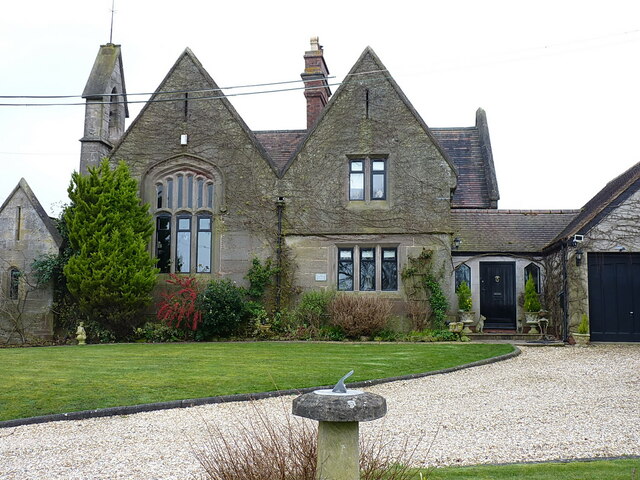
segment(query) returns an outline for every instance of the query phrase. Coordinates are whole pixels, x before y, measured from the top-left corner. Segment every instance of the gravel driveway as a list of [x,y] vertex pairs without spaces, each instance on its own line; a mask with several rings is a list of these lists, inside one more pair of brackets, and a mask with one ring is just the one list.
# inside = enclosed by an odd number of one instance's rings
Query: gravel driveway
[[[400,442],[408,438],[411,445],[420,442],[413,456],[414,464],[456,465],[632,455],[640,455],[640,345],[599,345],[588,348],[556,348],[522,347],[522,355],[506,361],[445,374],[375,386],[367,389],[386,397],[389,411],[385,419],[362,424],[362,435],[378,435],[382,429],[385,438]],[[231,403],[136,414],[128,416],[59,422],[0,429],[0,479],[186,479],[201,473],[195,454],[207,436],[207,422],[231,433],[238,423],[251,414],[253,407],[246,403]],[[260,408],[279,418],[289,415],[291,398],[260,400]]]

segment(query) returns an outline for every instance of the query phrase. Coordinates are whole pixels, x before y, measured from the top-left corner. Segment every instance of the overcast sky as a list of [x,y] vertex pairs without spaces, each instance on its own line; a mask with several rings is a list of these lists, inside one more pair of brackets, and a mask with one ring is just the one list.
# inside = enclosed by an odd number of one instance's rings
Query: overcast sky
[[[148,98],[130,94],[154,91],[183,50],[189,46],[220,87],[297,80],[304,67],[302,56],[312,36],[319,36],[333,81],[341,81],[367,45],[373,48],[429,127],[461,127],[474,125],[476,108],[483,107],[487,114],[501,197],[500,209],[556,209],[579,208],[610,180],[639,161],[640,107],[640,1],[615,1],[404,1],[292,1],[116,0],[112,42],[122,46],[126,86],[130,100]],[[23,0],[3,4],[0,22],[0,52],[2,60],[0,95],[81,95],[100,45],[109,42],[111,0]],[[49,214],[56,214],[65,198],[71,172],[78,167],[84,112],[83,106],[39,107],[0,107],[0,204],[24,176]],[[233,97],[231,101],[251,129],[305,129],[305,101],[301,91]],[[0,103],[26,103],[38,100],[0,98]],[[131,104],[129,125],[141,107]]]

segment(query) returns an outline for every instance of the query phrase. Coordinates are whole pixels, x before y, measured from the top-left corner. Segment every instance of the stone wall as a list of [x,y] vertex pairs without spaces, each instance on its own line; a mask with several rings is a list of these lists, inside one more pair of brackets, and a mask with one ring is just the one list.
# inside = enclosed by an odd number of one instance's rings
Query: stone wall
[[[110,157],[113,164],[121,160],[127,162],[133,177],[140,181],[140,194],[143,200],[150,203],[152,214],[167,212],[176,215],[184,212],[196,215],[203,212],[212,214],[214,223],[212,244],[213,258],[211,278],[224,277],[242,283],[253,256],[264,258],[274,254],[277,237],[276,201],[277,197],[277,177],[260,146],[227,99],[197,100],[197,96],[214,97],[218,95],[217,86],[188,49],[178,60],[159,87],[158,91],[212,90],[198,94],[155,94],[153,100],[174,100],[147,104]],[[212,208],[185,205],[179,209],[175,203],[170,209],[166,204],[159,209],[156,200],[156,184],[175,172],[186,175],[201,175],[211,180],[216,190]]]
[[[34,260],[44,254],[58,254],[60,244],[43,221],[44,210],[38,204],[35,208],[33,201],[37,202],[23,179],[20,184],[7,200],[0,211],[0,341],[14,343],[30,342],[36,339],[51,339],[53,331],[53,320],[51,309],[53,298],[53,289],[51,285],[38,285],[31,267]],[[19,270],[20,274],[16,298],[11,291],[11,277],[10,272],[13,268]]]
[[[640,189],[626,198],[617,206],[613,208],[596,223],[584,236],[584,241],[576,246],[569,248],[567,267],[568,271],[569,307],[569,331],[575,331],[582,318],[582,314],[589,314],[588,264],[589,260],[589,252],[612,253],[626,252],[624,253],[640,252],[640,237],[638,233],[638,225],[640,225]],[[576,266],[575,255],[578,248],[583,251],[583,259],[580,266]]]

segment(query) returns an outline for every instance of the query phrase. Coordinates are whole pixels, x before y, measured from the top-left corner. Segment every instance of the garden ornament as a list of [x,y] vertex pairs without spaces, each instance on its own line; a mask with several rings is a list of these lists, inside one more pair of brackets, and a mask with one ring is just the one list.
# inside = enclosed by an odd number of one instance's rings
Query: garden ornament
[[87,336],[83,324],[83,322],[80,322],[77,329],[76,334],[76,338],[78,342],[78,345],[85,345]]
[[292,412],[295,415],[319,421],[317,447],[317,461],[316,478],[324,480],[359,480],[360,476],[359,465],[359,422],[373,420],[383,417],[386,413],[386,401],[382,396],[358,390],[349,390],[343,382],[354,373],[350,371],[337,382],[333,389],[320,389],[297,397],[293,402]]

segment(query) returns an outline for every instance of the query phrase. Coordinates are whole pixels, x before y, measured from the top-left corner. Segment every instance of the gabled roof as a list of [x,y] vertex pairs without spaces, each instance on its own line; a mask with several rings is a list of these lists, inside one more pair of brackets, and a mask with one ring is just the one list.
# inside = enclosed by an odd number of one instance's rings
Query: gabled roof
[[585,234],[596,225],[614,209],[627,199],[640,188],[640,161],[626,171],[606,184],[606,186],[602,189],[581,208],[579,213],[553,240],[550,244],[550,247],[560,241],[576,234]]
[[[212,91],[219,91],[221,90],[213,79],[204,68],[188,46],[178,58],[147,103],[145,105],[126,131],[114,148],[110,155],[112,157],[116,154],[119,147],[125,140],[129,134],[136,126],[140,119],[144,118],[146,110],[153,104],[153,100],[157,100],[159,95],[165,90],[165,85],[172,76],[184,59],[189,59],[196,67],[205,80],[209,85]],[[277,175],[278,169],[265,148],[256,138],[254,134],[249,128],[242,118],[237,112],[226,96],[221,95],[215,99],[221,101],[227,110],[244,131],[252,143],[272,169]]]
[[82,95],[83,98],[100,97],[111,94],[110,82],[111,76],[117,63],[118,64],[121,77],[122,89],[121,93],[124,99],[125,111],[126,118],[129,116],[128,105],[126,101],[126,89],[124,80],[121,49],[120,45],[108,44],[101,46],[93,66]]
[[58,232],[50,217],[48,216],[35,195],[24,178],[21,178],[19,182],[7,198],[0,208],[0,214],[5,208],[18,191],[22,190],[37,214],[49,232],[58,247],[62,245],[63,240],[61,236]]
[[[454,194],[452,204],[452,208],[477,208],[482,209],[495,208],[498,199],[497,186],[492,189],[492,185],[497,185],[492,157],[487,158],[482,147],[480,130],[476,127],[446,128],[430,128],[432,133],[457,168],[458,174],[458,185]],[[273,131],[254,131],[257,140],[261,142],[277,169],[282,171],[296,151],[307,134],[307,130],[275,130]]]
[[[444,149],[440,145],[437,140],[432,134],[429,128],[402,91],[379,58],[369,45],[364,50],[359,58],[349,72],[344,80],[330,99],[319,116],[314,126],[310,129],[286,164],[280,172],[281,177],[284,174],[313,133],[318,127],[324,117],[351,82],[357,81],[357,76],[366,59],[370,58],[377,65],[377,71],[375,75],[384,77],[390,84],[398,96],[413,115],[451,168],[455,172],[456,168]],[[373,78],[373,74],[368,78]]]
[[459,209],[451,211],[451,223],[453,231],[453,236],[461,240],[460,248],[452,250],[453,254],[486,253],[528,253],[532,254],[541,253],[543,248],[578,215],[578,210],[549,210],[543,211],[527,210]]

